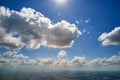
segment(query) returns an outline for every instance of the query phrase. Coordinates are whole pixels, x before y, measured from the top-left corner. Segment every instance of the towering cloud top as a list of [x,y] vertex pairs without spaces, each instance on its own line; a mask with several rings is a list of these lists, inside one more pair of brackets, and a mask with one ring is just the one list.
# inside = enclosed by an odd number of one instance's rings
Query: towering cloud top
[[49,18],[45,17],[44,16],[44,15],[39,12],[35,11],[34,9],[28,8],[22,8],[20,12],[12,10],[8,10],[10,9],[4,7],[0,7],[0,46],[5,48],[12,49],[18,49],[24,46],[26,46],[30,48],[36,49],[40,47],[41,45],[44,46],[56,48],[62,48],[71,47],[75,39],[78,38],[81,33],[78,29],[75,24],[71,24],[68,22],[64,20],[60,21],[62,22],[58,22],[54,24],[53,24]]

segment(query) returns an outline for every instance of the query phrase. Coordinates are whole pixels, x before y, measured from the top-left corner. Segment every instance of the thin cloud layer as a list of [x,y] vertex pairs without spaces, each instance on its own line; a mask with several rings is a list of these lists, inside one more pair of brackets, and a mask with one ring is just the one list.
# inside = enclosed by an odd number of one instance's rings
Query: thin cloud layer
[[75,24],[71,24],[68,22],[64,20],[61,21],[54,24],[52,22],[49,18],[45,17],[44,16],[44,15],[39,12],[35,11],[34,9],[28,8],[22,8],[20,11],[20,12],[12,10],[10,10],[7,8],[1,6],[0,9],[0,46],[5,48],[12,49],[18,49],[24,46],[26,46],[30,48],[36,49],[40,47],[41,45],[44,46],[56,48],[62,48],[71,47],[73,44],[75,39],[78,38],[81,33],[78,29]]
[[108,33],[106,33],[106,32],[101,35],[100,36],[98,39],[100,41],[102,41],[102,45],[104,46],[111,45],[120,45],[120,27],[116,27],[115,29]]
[[[32,66],[34,69],[34,66],[38,66],[38,68],[42,67],[51,68],[49,67],[56,69],[54,68],[58,69],[56,68],[62,68],[66,67],[67,69],[72,68],[72,69],[85,70],[120,70],[119,65],[120,67],[120,58],[119,54],[118,56],[113,56],[109,58],[99,58],[91,60],[87,60],[84,56],[76,56],[71,59],[66,58],[68,57],[64,58],[66,57],[62,58],[42,58],[32,59],[27,56],[22,55],[24,54],[19,54],[15,52],[11,51],[10,51],[3,53],[2,57],[0,59],[0,66],[2,66],[1,68],[7,65],[17,66],[21,67],[19,66],[26,66],[24,65]],[[61,52],[62,52],[64,51],[60,51],[58,54]]]

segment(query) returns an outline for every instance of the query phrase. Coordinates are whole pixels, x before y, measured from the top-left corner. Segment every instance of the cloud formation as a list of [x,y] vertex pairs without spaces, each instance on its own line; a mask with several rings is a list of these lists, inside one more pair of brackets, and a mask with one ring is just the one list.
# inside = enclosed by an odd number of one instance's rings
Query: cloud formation
[[[89,60],[87,60],[87,58],[83,56],[76,56],[70,59],[66,58],[68,57],[64,58],[42,58],[32,59],[27,56],[24,55],[19,53],[19,54],[13,51],[10,51],[3,53],[2,58],[0,58],[0,66],[9,65],[16,66],[20,66],[18,67],[27,65],[30,66],[38,66],[38,68],[42,67],[53,68],[64,68],[66,67],[67,69],[72,68],[72,69],[85,70],[120,70],[119,65],[120,67],[120,57],[119,55],[117,56],[114,55],[109,58],[100,58]],[[62,52],[64,51],[60,51],[58,54],[58,56],[60,52]],[[65,50],[64,53],[65,52],[66,52]]]
[[79,56],[75,56],[72,60],[73,65],[76,66],[82,66],[86,63],[86,59],[83,55],[83,57]]
[[17,52],[15,51],[11,51],[13,52],[10,51],[6,52],[1,56],[7,59],[25,59],[25,60],[30,58],[27,56],[22,55],[24,54],[17,54]]
[[58,53],[58,58],[62,58],[66,56],[67,56],[67,52],[63,50]]
[[36,49],[40,47],[41,45],[44,46],[56,48],[62,48],[71,47],[73,44],[75,39],[78,38],[81,33],[78,29],[75,24],[72,24],[64,20],[61,21],[54,24],[49,18],[45,17],[44,16],[44,15],[39,12],[36,11],[36,10],[29,8],[25,8],[25,7],[20,10],[20,12],[12,10],[9,10],[9,9],[2,6],[0,8],[0,46],[3,47],[10,49],[18,49],[24,46],[26,46],[30,48]]
[[101,35],[100,36],[98,39],[100,41],[102,41],[102,45],[104,46],[111,45],[120,45],[120,27],[116,27],[115,29],[108,33],[106,33],[106,32]]

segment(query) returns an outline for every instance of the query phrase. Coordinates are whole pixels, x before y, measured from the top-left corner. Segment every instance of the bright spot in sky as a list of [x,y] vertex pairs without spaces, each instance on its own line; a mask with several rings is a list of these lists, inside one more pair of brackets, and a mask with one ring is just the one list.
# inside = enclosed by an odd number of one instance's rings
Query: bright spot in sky
[[66,4],[68,0],[54,0],[54,2],[58,5],[65,5]]

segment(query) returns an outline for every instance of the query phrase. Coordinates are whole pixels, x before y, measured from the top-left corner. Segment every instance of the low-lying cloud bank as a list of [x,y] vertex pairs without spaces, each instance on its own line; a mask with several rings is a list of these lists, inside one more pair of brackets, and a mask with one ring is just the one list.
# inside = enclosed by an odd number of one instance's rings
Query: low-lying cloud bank
[[[15,52],[8,51],[8,52],[3,53],[0,59],[0,64],[1,68],[7,66],[11,66],[16,67],[16,66],[18,67],[29,66],[29,68],[33,68],[33,69],[37,67],[39,69],[43,68],[58,69],[63,69],[78,70],[109,70],[107,71],[111,70],[109,71],[116,70],[120,70],[120,56],[113,56],[109,58],[99,58],[91,60],[87,60],[84,56],[76,56],[71,59],[68,59],[67,56],[67,52],[65,51],[61,51],[59,52],[57,57],[59,58],[40,58],[32,59],[27,56],[22,55],[24,54],[19,54]],[[60,53],[64,55],[60,56]],[[67,57],[64,57],[65,56]]]
[[120,27],[116,27],[115,29],[108,33],[106,33],[106,32],[101,35],[100,36],[98,39],[100,41],[102,41],[102,45],[104,46],[111,45],[120,45]]
[[71,47],[73,44],[75,39],[78,38],[81,33],[78,29],[75,24],[72,24],[64,20],[61,21],[54,24],[50,19],[46,17],[41,13],[36,11],[36,10],[29,8],[25,8],[25,7],[20,10],[20,12],[13,10],[9,10],[9,8],[6,8],[2,6],[0,8],[0,47],[2,47],[10,49],[19,49],[24,46],[26,46],[30,48],[35,49],[39,48],[41,45],[44,46],[55,48],[62,48]]

